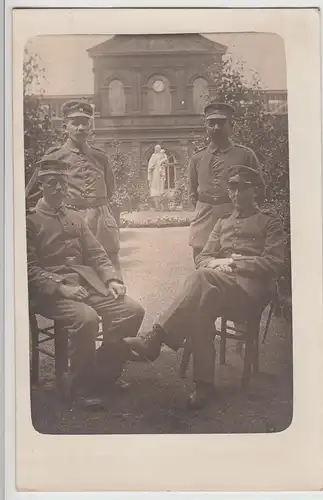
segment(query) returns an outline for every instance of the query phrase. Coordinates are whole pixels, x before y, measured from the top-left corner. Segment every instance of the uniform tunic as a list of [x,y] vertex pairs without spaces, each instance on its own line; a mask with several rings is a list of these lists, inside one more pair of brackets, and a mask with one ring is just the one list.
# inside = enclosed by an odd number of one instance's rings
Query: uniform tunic
[[232,205],[227,193],[227,173],[229,168],[235,165],[244,165],[260,171],[260,164],[254,152],[249,148],[230,142],[229,148],[223,149],[218,149],[211,143],[208,147],[194,155],[191,160],[189,168],[189,197],[193,205],[196,209],[194,218],[191,223],[189,239],[189,244],[194,248],[202,250],[215,224],[219,218],[228,213],[231,213]]
[[95,147],[85,144],[82,149],[78,149],[69,138],[66,143],[60,148],[52,148],[49,152],[56,152],[60,159],[65,159],[70,163],[69,170],[69,186],[66,204],[81,212],[90,228],[109,255],[115,267],[119,268],[119,264],[118,253],[120,248],[118,227],[110,207],[109,202],[115,190],[115,181],[113,173],[107,157],[103,151]]
[[[193,373],[195,381],[213,383],[215,355],[214,348],[214,323],[217,317],[226,315],[231,319],[237,320],[260,314],[270,299],[271,293],[270,289],[274,279],[278,276],[284,261],[284,242],[282,224],[278,218],[260,211],[255,207],[244,213],[233,212],[230,216],[220,219],[216,224],[206,245],[196,261],[198,269],[189,276],[182,291],[169,308],[158,321],[166,333],[165,343],[175,350],[181,346],[185,338],[189,335],[193,351]],[[236,258],[236,270],[229,274],[205,267],[212,258],[231,257],[233,253],[241,256]]]
[[[69,333],[69,354],[71,365],[71,372],[76,379],[81,377],[86,367],[95,362],[95,339],[98,332],[99,315],[103,320],[104,350],[106,356],[101,356],[102,361],[110,365],[105,367],[108,375],[110,368],[116,378],[120,375],[125,359],[121,351],[121,338],[136,335],[143,317],[143,308],[127,296],[114,300],[107,290],[108,283],[112,280],[122,282],[120,275],[113,267],[106,253],[78,212],[68,209],[64,206],[55,211],[41,199],[34,210],[27,217],[27,246],[29,297],[32,309],[38,313],[59,323]],[[82,301],[64,298],[59,292],[61,283],[82,285],[89,292],[89,297]]]

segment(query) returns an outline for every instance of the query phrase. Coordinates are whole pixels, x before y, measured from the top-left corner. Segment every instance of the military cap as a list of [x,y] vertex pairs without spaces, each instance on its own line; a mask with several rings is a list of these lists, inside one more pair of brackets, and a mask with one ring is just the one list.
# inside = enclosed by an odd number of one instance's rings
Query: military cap
[[92,107],[88,102],[79,100],[73,100],[67,102],[63,104],[62,109],[62,113],[64,117],[64,118],[83,117],[91,118],[93,115],[93,111]]
[[230,105],[225,103],[213,101],[205,107],[204,112],[205,118],[208,119],[224,119],[231,118],[234,112],[234,108]]
[[228,173],[228,185],[241,184],[259,186],[263,185],[263,181],[258,171],[252,168],[242,165],[236,165],[229,168]]
[[54,175],[67,176],[69,172],[68,171],[68,167],[69,163],[66,160],[59,157],[56,152],[51,153],[46,153],[38,163],[39,164],[38,177],[42,177],[46,175]]

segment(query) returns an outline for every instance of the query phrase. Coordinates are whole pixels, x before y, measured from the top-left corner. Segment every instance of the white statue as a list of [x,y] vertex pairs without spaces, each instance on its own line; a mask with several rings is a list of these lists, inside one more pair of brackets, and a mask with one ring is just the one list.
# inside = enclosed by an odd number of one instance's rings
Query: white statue
[[150,191],[150,196],[152,197],[156,210],[161,210],[161,198],[164,192],[165,188],[165,184],[166,174],[165,169],[167,162],[167,156],[164,149],[161,149],[161,145],[156,145],[153,153],[149,160],[148,167],[148,179]]

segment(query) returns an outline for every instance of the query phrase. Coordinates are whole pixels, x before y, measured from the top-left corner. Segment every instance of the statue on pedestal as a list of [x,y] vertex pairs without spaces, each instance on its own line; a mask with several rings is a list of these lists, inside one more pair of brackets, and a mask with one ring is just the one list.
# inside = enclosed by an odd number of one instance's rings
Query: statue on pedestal
[[164,193],[165,189],[165,183],[166,175],[165,168],[168,160],[165,152],[160,145],[156,145],[154,151],[149,160],[148,165],[148,179],[150,192],[150,196],[152,197],[155,209],[157,210],[161,210],[161,199]]

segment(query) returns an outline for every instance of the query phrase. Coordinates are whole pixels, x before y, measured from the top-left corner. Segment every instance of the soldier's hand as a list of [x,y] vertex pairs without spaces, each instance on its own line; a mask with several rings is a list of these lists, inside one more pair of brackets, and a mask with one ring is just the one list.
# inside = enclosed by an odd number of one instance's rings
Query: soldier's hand
[[81,286],[77,285],[67,285],[61,284],[59,290],[61,294],[63,297],[75,300],[82,300],[86,299],[89,295],[89,294],[85,288]]
[[206,267],[213,269],[217,269],[221,266],[229,266],[234,264],[234,260],[231,258],[214,258],[209,261]]
[[114,299],[116,299],[121,296],[124,296],[126,293],[126,287],[122,284],[118,282],[112,281],[111,281],[108,286],[108,289]]
[[233,272],[233,270],[231,266],[225,265],[221,265],[216,268],[217,271],[229,274]]

